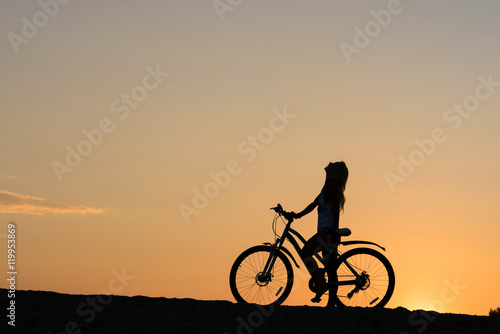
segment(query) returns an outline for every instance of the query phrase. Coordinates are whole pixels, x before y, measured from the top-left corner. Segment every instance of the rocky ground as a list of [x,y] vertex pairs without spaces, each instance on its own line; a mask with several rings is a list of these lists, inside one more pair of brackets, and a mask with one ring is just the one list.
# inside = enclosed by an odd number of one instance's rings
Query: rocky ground
[[1,309],[5,312],[0,328],[0,333],[43,333],[47,334],[126,333],[240,333],[244,334],[257,333],[377,333],[391,334],[424,333],[500,333],[500,319],[484,316],[474,316],[462,314],[444,314],[422,311],[410,311],[404,308],[386,309],[342,308],[328,309],[320,307],[298,306],[262,307],[254,305],[241,305],[226,301],[202,301],[190,299],[169,299],[165,298],[82,295],[71,295],[40,291],[17,291],[15,301],[15,327],[9,326],[7,290],[0,289]]

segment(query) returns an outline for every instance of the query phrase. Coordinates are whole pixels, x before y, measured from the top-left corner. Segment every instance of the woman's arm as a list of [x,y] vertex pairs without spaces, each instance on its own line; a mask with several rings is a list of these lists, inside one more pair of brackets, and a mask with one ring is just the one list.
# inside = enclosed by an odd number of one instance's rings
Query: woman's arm
[[302,211],[299,213],[295,214],[295,218],[300,218],[305,215],[311,212],[317,207],[318,203],[318,197],[316,197],[314,201],[310,204]]

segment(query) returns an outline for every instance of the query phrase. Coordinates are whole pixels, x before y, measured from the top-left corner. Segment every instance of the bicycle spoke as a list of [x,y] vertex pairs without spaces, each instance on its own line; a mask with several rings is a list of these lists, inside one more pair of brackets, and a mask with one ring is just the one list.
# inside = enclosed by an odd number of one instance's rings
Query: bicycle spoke
[[278,256],[271,271],[271,277],[266,281],[260,281],[258,275],[263,273],[264,268],[268,260],[270,252],[266,251],[259,251],[248,255],[239,265],[238,269],[235,276],[235,281],[236,287],[239,293],[244,300],[250,303],[265,304],[269,304],[275,302],[283,292],[277,293],[286,286],[288,281],[288,270],[281,259]]
[[[359,278],[354,275],[345,263],[341,263],[337,271],[337,276],[340,281],[357,281],[357,285],[339,285],[337,297],[340,298],[342,303],[347,306],[353,306],[372,307],[382,302],[386,295],[390,297],[394,288],[393,275],[391,279],[388,271],[388,267],[382,262],[383,256],[371,249],[351,250],[349,255],[346,251],[345,259],[357,274]],[[387,302],[388,298],[384,299],[383,304]],[[352,294],[351,298],[347,297]]]

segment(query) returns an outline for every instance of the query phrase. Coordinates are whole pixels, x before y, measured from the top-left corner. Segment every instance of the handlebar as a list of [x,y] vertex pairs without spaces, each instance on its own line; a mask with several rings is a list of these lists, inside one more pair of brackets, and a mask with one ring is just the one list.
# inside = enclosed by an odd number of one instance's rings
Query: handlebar
[[278,213],[282,213],[283,212],[283,208],[282,208],[281,204],[278,203],[276,207],[272,208],[269,209],[276,211],[274,212]]
[[273,210],[280,215],[284,217],[287,221],[291,223],[294,219],[291,212],[288,212],[284,211],[282,206],[278,203],[276,207],[271,208],[269,209]]

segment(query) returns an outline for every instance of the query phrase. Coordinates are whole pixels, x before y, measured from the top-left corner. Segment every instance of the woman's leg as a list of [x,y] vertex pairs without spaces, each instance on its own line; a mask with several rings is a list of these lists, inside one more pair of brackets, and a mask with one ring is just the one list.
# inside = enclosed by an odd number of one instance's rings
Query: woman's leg
[[324,278],[324,274],[319,270],[316,262],[313,256],[320,251],[328,251],[332,241],[330,233],[323,232],[319,232],[309,239],[304,246],[300,255],[309,272],[310,273],[319,289],[317,294],[313,301],[318,302],[320,297],[325,291],[327,286]]
[[[324,252],[324,259],[326,256],[330,256],[330,260],[328,267],[327,273],[328,277],[328,283],[334,282],[338,282],[337,269],[336,265],[337,255],[337,247],[333,248],[330,245],[329,250],[334,252],[330,255],[329,252]],[[336,296],[338,291],[338,285],[334,284],[329,284],[329,292],[330,298],[329,296],[327,307],[336,307],[335,300],[332,296]],[[334,237],[335,243],[340,243],[340,237]]]

